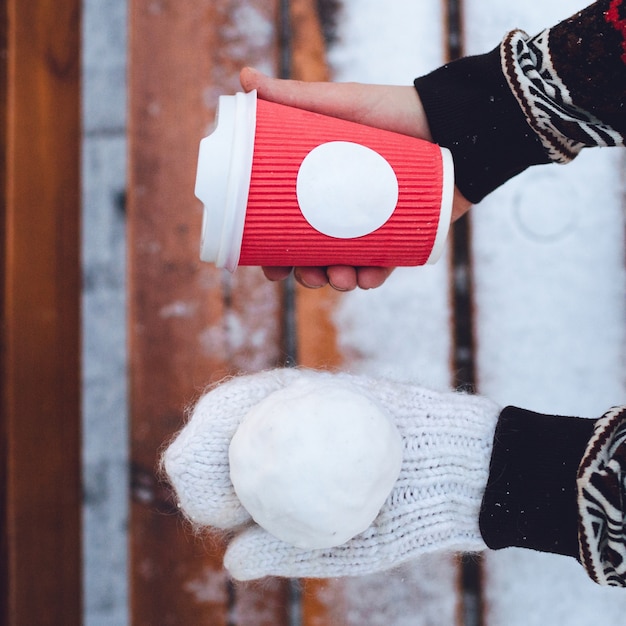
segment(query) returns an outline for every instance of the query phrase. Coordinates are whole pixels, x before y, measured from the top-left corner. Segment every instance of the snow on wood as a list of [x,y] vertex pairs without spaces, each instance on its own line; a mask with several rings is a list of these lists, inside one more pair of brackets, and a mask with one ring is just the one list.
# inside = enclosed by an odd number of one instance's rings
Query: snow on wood
[[[595,417],[614,404],[624,402],[625,390],[623,372],[625,320],[624,281],[624,220],[622,206],[621,151],[610,149],[585,152],[570,165],[533,167],[480,203],[472,213],[475,298],[477,313],[477,371],[480,392],[503,404],[510,403],[538,411]],[[590,624],[600,615],[605,623],[619,623],[626,607],[624,594],[593,585],[573,559],[512,549],[488,554],[486,561],[486,593],[489,626],[547,624]],[[534,34],[585,7],[584,1],[507,3],[466,0],[466,53],[480,53],[494,48],[507,30],[517,27]]]
[[[259,268],[246,268],[233,277],[200,262],[198,252],[202,208],[193,196],[198,144],[213,121],[218,94],[237,91],[239,69],[252,63],[264,69],[277,66],[278,48],[274,21],[278,3],[247,0],[243,2],[129,2],[130,53],[129,76],[129,381],[132,499],[129,531],[131,622],[140,623],[228,624],[232,589],[222,567],[223,543],[216,534],[195,538],[173,512],[157,473],[161,447],[184,422],[184,409],[208,383],[236,371],[267,368],[274,364],[278,353],[279,295],[276,286],[265,280]],[[282,581],[264,589],[252,584],[237,586],[236,602],[248,607],[262,604],[274,617],[265,623],[286,624],[284,607],[287,584]]]

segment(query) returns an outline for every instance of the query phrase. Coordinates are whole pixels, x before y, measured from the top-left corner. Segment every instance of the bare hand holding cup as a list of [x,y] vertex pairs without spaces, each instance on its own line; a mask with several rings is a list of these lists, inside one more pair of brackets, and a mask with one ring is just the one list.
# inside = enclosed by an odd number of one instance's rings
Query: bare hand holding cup
[[[432,141],[428,125],[420,99],[413,86],[368,85],[356,83],[338,83],[304,82],[271,78],[251,68],[244,68],[240,75],[240,82],[245,91],[257,90],[259,97],[266,100],[427,140]],[[375,288],[383,284],[392,271],[390,267],[355,267],[344,265],[332,265],[325,267],[295,267],[294,272],[297,281],[306,287],[318,288],[327,284],[340,291],[348,291],[359,287],[365,289]],[[455,187],[452,211],[452,220],[459,219],[472,205]],[[292,271],[292,267],[264,267],[263,271],[268,279],[273,281],[285,279]]]

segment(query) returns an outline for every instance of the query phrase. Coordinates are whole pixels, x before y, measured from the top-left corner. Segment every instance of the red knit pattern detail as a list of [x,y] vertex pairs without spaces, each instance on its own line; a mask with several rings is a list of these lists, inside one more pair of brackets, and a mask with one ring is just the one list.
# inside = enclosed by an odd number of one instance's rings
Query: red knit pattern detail
[[610,3],[609,8],[605,13],[605,20],[622,35],[622,48],[624,51],[621,57],[622,61],[626,64],[626,19],[620,17],[619,8],[622,4],[623,0],[612,0]]

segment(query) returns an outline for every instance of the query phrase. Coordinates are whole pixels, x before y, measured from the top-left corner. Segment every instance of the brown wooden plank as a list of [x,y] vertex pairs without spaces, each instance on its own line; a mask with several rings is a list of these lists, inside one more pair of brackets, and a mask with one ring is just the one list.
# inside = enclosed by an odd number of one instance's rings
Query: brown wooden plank
[[233,277],[198,261],[201,205],[193,196],[198,143],[212,123],[218,95],[238,90],[238,69],[249,63],[270,71],[277,67],[276,3],[257,0],[180,0],[172,2],[130,2],[130,165],[129,202],[131,450],[133,466],[133,498],[131,506],[131,607],[133,624],[284,624],[287,618],[287,583],[273,580],[265,585],[231,585],[222,565],[223,544],[215,537],[196,538],[174,512],[166,489],[160,484],[156,472],[159,450],[182,424],[184,407],[210,382],[237,371],[252,371],[275,365],[280,344],[279,295],[276,285],[266,282],[258,268],[240,268]]
[[0,484],[2,488],[0,499],[0,617],[7,621],[10,590],[9,589],[9,579],[8,528],[7,524],[8,498],[7,428],[8,422],[7,416],[6,351],[6,296],[5,291],[7,267],[6,261],[7,251],[6,196],[7,192],[8,132],[8,10],[7,0],[1,0],[0,5],[0,83],[0,153],[0,193],[3,200],[2,217],[0,221],[0,331],[2,335],[0,342],[0,408],[0,475]]
[[0,2],[1,90],[0,118],[3,126],[0,136],[2,207],[2,287],[0,395],[2,422],[0,441],[2,491],[1,532],[2,552],[0,622],[9,625],[81,624],[80,561],[80,265],[80,1],[6,0]]

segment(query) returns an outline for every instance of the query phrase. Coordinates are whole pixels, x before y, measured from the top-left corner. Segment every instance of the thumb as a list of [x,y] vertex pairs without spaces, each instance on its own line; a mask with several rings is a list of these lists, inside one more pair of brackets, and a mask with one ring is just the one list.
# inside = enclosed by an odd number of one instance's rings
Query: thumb
[[369,85],[352,82],[339,83],[331,82],[311,82],[271,78],[254,69],[246,67],[240,73],[240,82],[245,91],[256,89],[261,99],[392,131],[425,139],[430,141],[431,137],[424,111],[418,94],[413,86]]
[[247,92],[251,91],[255,89],[259,90],[266,82],[272,80],[268,76],[251,67],[244,67],[240,72],[240,83],[243,89]]
[[354,105],[345,96],[357,86],[327,82],[308,82],[290,79],[281,79],[268,76],[253,68],[245,67],[240,72],[240,84],[246,92],[256,89],[260,98],[264,100],[317,112],[332,114],[345,108],[352,109]]
[[239,533],[229,544],[224,557],[224,565],[234,579],[241,581],[253,580],[271,575],[281,575],[273,568],[276,558],[276,543],[283,544],[278,546],[280,552],[290,547],[275,538],[260,527],[253,525]]

